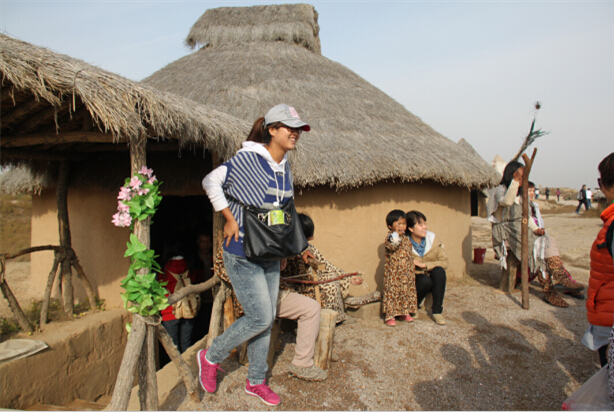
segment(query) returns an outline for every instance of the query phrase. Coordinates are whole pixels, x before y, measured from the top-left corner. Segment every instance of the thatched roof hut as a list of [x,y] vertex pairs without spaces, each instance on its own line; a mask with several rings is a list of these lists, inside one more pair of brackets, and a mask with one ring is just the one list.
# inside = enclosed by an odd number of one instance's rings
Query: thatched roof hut
[[[58,210],[67,211],[65,221],[70,217],[72,245],[93,287],[110,307],[121,304],[119,282],[127,272],[130,260],[122,258],[129,231],[112,226],[111,217],[117,207],[117,191],[131,172],[131,148],[139,147],[142,155],[146,151],[147,162],[162,182],[163,194],[179,193],[200,188],[200,181],[216,161],[233,156],[250,127],[248,123],[190,100],[134,82],[76,59],[0,34],[1,110],[0,122],[2,166],[10,165],[11,169],[0,174],[0,187],[4,193],[33,193],[32,208],[32,246],[62,243],[58,235]],[[190,227],[203,220],[207,210],[201,203],[192,207],[201,213],[188,213],[178,208],[172,211],[180,216],[173,222],[160,221],[152,227],[152,233],[157,233],[151,244],[160,252],[169,233],[168,226],[178,222]],[[41,252],[31,256],[32,287],[38,290],[42,297],[53,256],[52,252]],[[59,169],[69,171],[68,190],[56,198],[54,187],[59,187]],[[2,252],[15,252],[10,244],[2,244]],[[77,299],[85,296],[83,289],[77,284]],[[184,219],[193,219],[187,224]]]
[[186,43],[197,51],[168,65],[142,81],[142,83],[195,100],[247,121],[252,121],[261,116],[271,107],[281,102],[293,105],[312,126],[312,131],[305,137],[291,160],[296,183],[300,186],[330,185],[336,188],[351,188],[392,179],[403,182],[428,181],[473,188],[496,184],[496,178],[486,163],[468,155],[453,142],[438,133],[387,95],[347,68],[321,55],[317,12],[310,4],[246,7],[227,7],[207,10],[191,29]]

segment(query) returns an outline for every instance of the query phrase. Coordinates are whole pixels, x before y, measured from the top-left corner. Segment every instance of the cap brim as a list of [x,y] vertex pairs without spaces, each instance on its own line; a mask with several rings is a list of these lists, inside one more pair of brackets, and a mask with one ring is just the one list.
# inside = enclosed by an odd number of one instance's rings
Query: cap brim
[[310,126],[306,123],[300,120],[299,120],[291,119],[293,120],[288,120],[280,121],[287,126],[294,128],[300,128],[306,132],[310,131]]

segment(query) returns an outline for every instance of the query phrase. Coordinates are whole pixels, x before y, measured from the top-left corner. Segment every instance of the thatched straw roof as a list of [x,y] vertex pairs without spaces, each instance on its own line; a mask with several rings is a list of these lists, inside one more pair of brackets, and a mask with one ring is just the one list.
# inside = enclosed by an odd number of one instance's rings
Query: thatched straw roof
[[321,51],[319,36],[318,16],[313,6],[305,4],[287,5],[256,6],[247,8],[225,7],[207,10],[192,27],[185,43],[192,48],[200,46],[215,47],[219,45],[240,44],[267,41],[280,41],[300,45],[320,55]]
[[223,158],[227,158],[232,155],[249,129],[249,124],[231,116],[206,107],[193,101],[140,84],[68,56],[0,34],[0,70],[2,74],[1,124],[3,159],[4,164],[15,148],[27,148],[31,154],[39,152],[69,154],[109,150],[109,145],[143,137],[175,141],[175,146],[197,145],[210,149]]
[[[317,27],[317,14],[311,5],[286,5],[231,8],[209,10],[199,19],[187,40],[188,44],[208,45],[168,65],[144,80],[145,84],[189,98],[250,122],[263,115],[274,105],[284,103],[291,104],[312,127],[312,131],[302,135],[298,150],[291,155],[295,183],[300,186],[328,185],[338,188],[350,188],[385,180],[410,181],[432,180],[447,185],[458,185],[472,188],[497,184],[498,179],[485,162],[468,155],[464,149],[438,133],[391,98],[347,68],[324,57],[298,42],[278,41],[275,35],[257,36],[242,33],[275,33],[275,27],[289,34],[285,21],[295,21],[299,32],[306,16],[313,15],[310,27]],[[279,9],[284,13],[277,21],[273,18]]]

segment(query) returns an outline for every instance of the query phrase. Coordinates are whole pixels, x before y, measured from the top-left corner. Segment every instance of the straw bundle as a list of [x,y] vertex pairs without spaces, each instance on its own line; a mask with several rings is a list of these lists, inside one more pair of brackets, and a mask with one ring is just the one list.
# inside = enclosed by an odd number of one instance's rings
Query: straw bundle
[[[175,95],[164,93],[88,64],[80,60],[0,34],[0,70],[2,74],[2,135],[20,137],[31,120],[52,107],[57,112],[45,122],[40,122],[36,128],[27,132],[32,134],[54,131],[61,137],[61,132],[80,130],[84,125],[74,120],[72,114],[87,111],[100,131],[109,134],[108,143],[146,137],[177,139],[181,145],[196,143],[214,151],[224,158],[232,156],[249,129],[249,125],[245,122]],[[58,121],[58,115],[67,105],[69,114],[64,124]],[[48,145],[41,150],[50,150]]]
[[[338,189],[369,185],[385,180],[408,181],[432,180],[447,185],[457,185],[470,188],[496,185],[499,181],[490,167],[480,158],[472,156],[453,142],[438,133],[391,98],[347,68],[292,42],[274,41],[270,38],[260,41],[253,37],[240,41],[243,29],[241,22],[253,32],[255,23],[261,22],[269,30],[279,6],[208,10],[195,25],[193,31],[208,33],[219,29],[218,21],[229,22],[207,46],[168,65],[144,80],[144,84],[189,98],[250,122],[263,115],[273,106],[280,103],[291,104],[312,127],[312,131],[302,135],[298,148],[290,157],[296,184],[300,186],[329,185]],[[283,10],[294,10],[301,17],[304,5],[286,5]],[[267,11],[269,19],[254,18]],[[197,41],[203,44],[210,39],[204,35]],[[281,21],[296,21],[284,15]],[[196,41],[191,33],[186,42]]]

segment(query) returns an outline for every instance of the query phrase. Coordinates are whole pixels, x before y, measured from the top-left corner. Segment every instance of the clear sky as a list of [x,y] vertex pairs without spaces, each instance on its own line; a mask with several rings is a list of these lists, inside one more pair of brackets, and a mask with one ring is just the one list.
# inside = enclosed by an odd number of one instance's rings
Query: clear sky
[[[508,2],[464,1],[311,1],[318,13],[323,56],[346,66],[388,94],[443,135],[456,142],[464,137],[488,163],[498,154],[507,161],[516,153],[531,123],[534,101],[542,102],[536,125],[551,133],[537,140],[538,151],[531,177],[538,185],[577,187],[584,183],[596,187],[598,161],[614,150],[614,1],[512,1]],[[48,1],[0,0],[0,30],[9,35],[85,61],[134,80],[141,80],[169,63],[191,52],[183,43],[191,27],[208,8],[279,3],[264,1]]]

